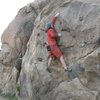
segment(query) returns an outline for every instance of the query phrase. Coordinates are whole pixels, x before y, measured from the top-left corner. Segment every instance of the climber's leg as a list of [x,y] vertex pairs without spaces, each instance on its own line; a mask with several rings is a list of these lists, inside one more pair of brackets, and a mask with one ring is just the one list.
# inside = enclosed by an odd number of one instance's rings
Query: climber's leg
[[67,66],[63,57],[62,55],[60,58],[60,60],[66,72],[67,71],[72,71],[72,69]]
[[52,61],[54,57],[53,53],[51,52],[53,51],[50,51],[50,55],[47,66],[47,70],[50,74],[51,73],[51,69],[50,69]]
[[66,72],[67,71],[71,71],[71,70],[66,64],[63,56],[60,50],[57,46],[54,46],[53,50],[53,54],[60,60]]
[[66,69],[68,68],[68,65],[67,67],[64,59],[62,55],[60,58],[60,60],[65,70]]

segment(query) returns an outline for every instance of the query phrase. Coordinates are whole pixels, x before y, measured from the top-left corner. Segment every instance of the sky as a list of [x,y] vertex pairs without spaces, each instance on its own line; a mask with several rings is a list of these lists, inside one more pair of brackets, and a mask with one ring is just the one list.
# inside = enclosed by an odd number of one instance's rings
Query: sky
[[14,18],[17,14],[17,13],[19,10],[21,8],[29,3],[35,1],[33,0],[1,0],[0,5],[0,49],[1,47],[1,36],[3,32],[7,27],[8,25]]

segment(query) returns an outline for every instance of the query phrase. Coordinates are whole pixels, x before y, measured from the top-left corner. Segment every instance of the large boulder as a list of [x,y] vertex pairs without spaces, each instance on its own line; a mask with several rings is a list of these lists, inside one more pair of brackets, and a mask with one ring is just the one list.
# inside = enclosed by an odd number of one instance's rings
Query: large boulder
[[[35,21],[35,25],[36,25],[31,36],[27,46],[27,50],[24,57],[23,58],[22,64],[22,68],[19,80],[20,88],[20,97],[22,100],[26,98],[28,98],[28,100],[32,100],[33,98],[36,100],[42,100],[42,96],[39,95],[40,91],[45,95],[51,91],[52,91],[52,88],[58,86],[59,83],[70,79],[66,73],[65,73],[63,68],[60,62],[56,59],[53,61],[52,66],[52,72],[50,75],[46,70],[48,58],[48,53],[45,46],[46,40],[45,24],[44,23],[48,20],[49,20],[58,12],[60,12],[62,18],[63,24],[61,30],[62,36],[59,44],[62,52],[64,56],[65,60],[68,65],[72,66],[75,64],[81,69],[85,69],[82,71],[86,72],[85,68],[87,68],[84,63],[85,63],[85,59],[92,54],[95,50],[99,49],[99,45],[97,41],[98,41],[100,31],[99,28],[100,24],[99,17],[100,19],[100,14],[99,9],[100,11],[99,3],[97,4],[94,2],[89,3],[84,1],[85,0],[66,0],[68,1],[62,0],[53,0],[45,6],[41,12],[37,17]],[[49,92],[46,84],[50,85],[50,81],[57,85],[51,85],[51,89]],[[42,91],[42,88],[43,86],[47,91],[47,92]],[[59,23],[57,21],[55,27],[59,27]],[[96,73],[98,73],[97,69],[96,71],[95,69]],[[83,77],[79,75],[79,78]],[[86,95],[85,93],[83,99],[85,96]],[[80,73],[80,70],[79,71],[78,73]],[[45,100],[44,97],[43,100]],[[88,100],[87,97],[86,100]]]
[[54,91],[54,99],[51,100],[96,100],[98,94],[99,93],[95,91],[91,91],[82,85],[78,79],[77,78],[75,79],[74,80],[70,82],[66,82],[66,81],[61,83]]

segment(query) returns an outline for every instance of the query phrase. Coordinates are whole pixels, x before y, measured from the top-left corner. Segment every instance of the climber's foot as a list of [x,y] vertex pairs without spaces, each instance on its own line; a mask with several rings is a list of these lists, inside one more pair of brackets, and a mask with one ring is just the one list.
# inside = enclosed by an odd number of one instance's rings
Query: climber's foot
[[66,70],[65,68],[65,72],[68,72],[66,71],[71,72],[72,70],[72,69],[68,67],[67,68]]
[[46,71],[47,70],[50,74],[52,72],[51,69],[47,67]]

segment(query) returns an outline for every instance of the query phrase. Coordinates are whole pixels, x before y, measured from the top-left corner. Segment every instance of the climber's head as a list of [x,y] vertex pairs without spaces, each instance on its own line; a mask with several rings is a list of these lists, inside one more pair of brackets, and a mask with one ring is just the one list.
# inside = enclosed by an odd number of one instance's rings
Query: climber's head
[[48,21],[46,26],[47,28],[47,30],[51,28],[51,23],[52,22]]

